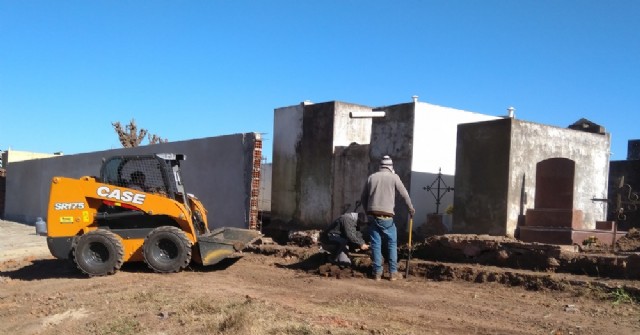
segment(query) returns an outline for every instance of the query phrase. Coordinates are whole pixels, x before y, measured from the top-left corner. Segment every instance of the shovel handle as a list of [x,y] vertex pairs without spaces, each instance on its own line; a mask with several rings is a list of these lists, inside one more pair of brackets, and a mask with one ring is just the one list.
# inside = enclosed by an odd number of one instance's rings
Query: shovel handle
[[408,249],[408,255],[405,268],[405,278],[407,278],[409,274],[409,262],[411,258],[412,252],[412,232],[413,218],[410,212],[409,217],[409,228]]

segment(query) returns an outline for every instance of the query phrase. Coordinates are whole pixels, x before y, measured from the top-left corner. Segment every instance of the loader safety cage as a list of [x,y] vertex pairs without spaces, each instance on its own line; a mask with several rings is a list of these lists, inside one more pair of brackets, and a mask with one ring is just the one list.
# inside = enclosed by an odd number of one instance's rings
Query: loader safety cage
[[176,165],[178,165],[178,161],[186,159],[184,155],[168,154],[157,154],[153,155],[121,156],[112,157],[105,161],[101,169],[100,176],[101,182],[112,185],[137,189],[146,192],[151,192],[161,194],[172,199],[176,199],[176,194],[184,194],[184,190],[179,170]]

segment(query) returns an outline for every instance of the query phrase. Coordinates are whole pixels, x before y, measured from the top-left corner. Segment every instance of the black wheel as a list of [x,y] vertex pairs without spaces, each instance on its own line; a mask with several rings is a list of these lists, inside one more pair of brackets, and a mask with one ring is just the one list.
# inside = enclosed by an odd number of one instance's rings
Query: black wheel
[[192,250],[192,244],[183,231],[176,227],[168,226],[164,226],[154,229],[146,238],[143,245],[143,255],[145,263],[155,272],[166,273],[177,272],[188,266],[191,260]]
[[116,234],[104,229],[99,229],[77,237],[75,245],[72,251],[74,261],[79,269],[90,276],[101,276],[113,274],[119,270],[123,263],[124,249],[121,241]]

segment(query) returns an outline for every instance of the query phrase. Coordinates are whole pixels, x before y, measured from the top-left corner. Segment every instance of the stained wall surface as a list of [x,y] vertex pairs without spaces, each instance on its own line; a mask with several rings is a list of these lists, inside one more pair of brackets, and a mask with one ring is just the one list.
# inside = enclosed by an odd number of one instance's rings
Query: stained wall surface
[[508,118],[500,120],[461,125],[458,128],[458,148],[457,152],[454,205],[454,232],[515,236],[519,220],[528,208],[534,208],[535,201],[536,163],[552,158],[565,158],[575,161],[575,171],[573,208],[584,212],[584,229],[594,229],[596,221],[604,220],[606,216],[605,205],[591,200],[595,198],[606,198],[610,147],[610,136],[539,124],[515,119]]
[[304,109],[302,126],[303,130],[302,137],[297,153],[299,157],[297,211],[294,217],[296,221],[304,223],[305,227],[313,228],[326,226],[331,220],[332,213],[331,208],[331,184],[333,152],[334,120],[335,106],[333,102],[306,105]]
[[[383,118],[374,118],[372,124],[370,152],[369,174],[373,173],[379,170],[380,162],[383,156],[388,155],[392,158],[394,170],[401,180],[411,195],[412,162],[413,162],[415,122],[414,103],[407,103],[384,107],[385,115]],[[396,196],[396,201],[394,221],[395,221],[400,235],[408,230],[408,209],[400,196]],[[412,201],[416,207],[418,203],[414,201],[412,196]]]
[[261,138],[259,133],[245,133],[231,135],[157,144],[125,149],[120,149],[32,160],[7,164],[7,195],[5,213],[5,219],[26,223],[34,223],[37,217],[46,218],[50,183],[53,176],[63,176],[77,178],[87,175],[99,176],[102,158],[118,155],[143,154],[169,152],[186,154],[187,158],[182,164],[182,175],[187,192],[194,194],[201,200],[208,211],[209,227],[248,227],[254,141]]
[[345,155],[359,155],[359,150],[345,150],[353,145],[368,145],[371,119],[353,119],[349,117],[350,113],[356,111],[372,112],[370,107],[333,101],[320,103],[304,103],[299,105],[275,109],[272,188],[272,225],[291,229],[313,229],[325,227],[343,212],[345,199],[351,203],[355,202],[353,189],[345,186],[344,180],[362,180],[366,175],[366,161],[359,170],[353,160]]
[[[447,206],[453,204],[454,190],[440,194],[440,204],[435,203],[438,197],[437,186],[438,173],[442,171],[441,188],[451,187],[453,190],[455,169],[456,136],[458,124],[496,119],[495,116],[480,114],[416,101],[414,102],[383,107],[386,113],[385,118],[374,118],[372,126],[372,138],[370,148],[370,173],[378,170],[381,157],[387,155],[392,156],[395,171],[400,177],[409,193],[416,212],[413,221],[413,228],[419,227],[427,222],[427,215],[437,212],[443,213]],[[396,197],[396,223],[400,232],[408,234],[408,210],[400,197]],[[426,190],[435,182],[433,190]]]
[[285,225],[290,223],[293,219],[295,215],[297,206],[298,164],[299,159],[298,154],[298,148],[302,139],[302,124],[303,120],[304,104],[296,105],[274,109],[274,122],[272,179],[271,208],[271,216],[272,224],[276,225],[281,224]]
[[[414,221],[415,228],[426,222],[427,214],[435,212],[436,206],[433,196],[424,188],[437,178],[438,170],[442,168],[444,182],[453,188],[453,175],[455,171],[456,134],[457,124],[492,119],[496,117],[439,106],[417,101],[376,108],[385,112],[385,117],[354,119],[349,117],[351,112],[372,112],[372,107],[333,101],[319,104],[304,104],[276,109],[274,127],[272,212],[273,222],[280,222],[286,229],[322,227],[346,210],[354,210],[368,175],[378,170],[381,156],[389,155],[393,158],[394,168],[407,188],[417,211]],[[401,200],[397,205],[397,222],[401,231],[407,231],[408,210]],[[453,203],[452,192],[443,197],[440,212]]]
[[258,205],[259,207],[259,211],[266,212],[271,212],[271,200],[272,184],[271,186],[272,178],[272,163],[263,163],[261,166],[260,184],[259,199]]
[[507,209],[507,200],[509,196],[509,155],[511,136],[511,120],[501,120],[459,125],[457,135],[457,147],[453,223],[453,233],[472,233],[496,235],[506,235]]

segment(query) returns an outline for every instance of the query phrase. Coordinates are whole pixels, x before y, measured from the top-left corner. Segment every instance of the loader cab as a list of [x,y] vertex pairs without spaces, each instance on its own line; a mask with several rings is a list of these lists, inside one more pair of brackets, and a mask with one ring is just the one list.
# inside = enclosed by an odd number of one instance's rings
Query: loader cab
[[174,199],[185,194],[184,186],[180,174],[180,161],[185,159],[185,155],[168,153],[163,154],[124,156],[117,156],[111,157],[104,161],[100,173],[100,178],[103,183],[118,186],[136,189],[145,192],[161,195],[169,198]]

